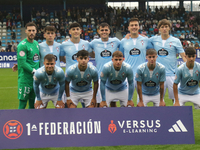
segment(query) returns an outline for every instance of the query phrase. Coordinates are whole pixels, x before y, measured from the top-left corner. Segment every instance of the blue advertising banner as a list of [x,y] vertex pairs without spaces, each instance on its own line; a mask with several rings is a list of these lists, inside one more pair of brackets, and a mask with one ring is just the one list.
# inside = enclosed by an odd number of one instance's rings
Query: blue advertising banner
[[181,107],[164,107],[122,108],[95,108],[73,109],[57,109],[35,110],[0,110],[0,127],[2,132],[0,132],[0,149],[32,148],[57,147],[74,147],[97,146],[106,146],[129,145],[143,145],[166,144],[195,144],[193,122],[192,106],[183,106]]

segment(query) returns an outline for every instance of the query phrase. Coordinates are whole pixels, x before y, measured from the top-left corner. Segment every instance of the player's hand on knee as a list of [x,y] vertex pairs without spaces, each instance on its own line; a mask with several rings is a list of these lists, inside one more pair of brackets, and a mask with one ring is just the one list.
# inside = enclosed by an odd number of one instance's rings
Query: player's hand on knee
[[166,106],[165,102],[164,101],[160,101],[159,106]]
[[14,65],[12,68],[13,72],[16,72],[18,70],[18,66],[19,65],[15,64]]
[[57,108],[64,108],[65,106],[62,100],[58,101],[57,100],[56,107]]
[[100,104],[100,107],[103,108],[108,107],[106,101],[102,101]]
[[176,106],[180,106],[180,103],[177,101],[178,102],[174,101],[176,102],[172,105]]
[[127,107],[134,107],[134,104],[132,100],[131,100],[127,102]]
[[91,101],[90,106],[89,104],[88,108],[94,108],[96,105],[96,99],[93,98]]
[[76,108],[76,105],[71,101],[73,100],[67,100],[67,107],[70,108]]
[[34,105],[35,109],[40,109],[40,106],[43,105],[42,100],[40,100],[38,101],[37,99]]
[[144,107],[144,105],[143,101],[140,101],[137,105],[137,107]]

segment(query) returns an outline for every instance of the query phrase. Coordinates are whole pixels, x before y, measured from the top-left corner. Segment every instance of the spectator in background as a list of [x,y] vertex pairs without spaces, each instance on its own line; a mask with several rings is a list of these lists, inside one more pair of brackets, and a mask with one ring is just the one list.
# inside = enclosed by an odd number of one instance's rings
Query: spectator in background
[[197,41],[195,44],[195,47],[199,47],[199,45]]
[[11,52],[11,48],[12,46],[9,41],[8,43],[7,41],[6,52]]
[[16,24],[15,20],[13,20],[12,25],[12,29],[16,29]]
[[11,16],[9,12],[6,17],[6,20],[9,20],[13,18]]
[[194,34],[193,36],[192,32],[190,32],[189,37],[189,39],[194,39]]
[[1,39],[0,41],[0,47],[2,44]]
[[185,47],[188,47],[189,46],[189,42],[188,44],[187,40],[184,40],[182,44],[184,48]]
[[10,19],[8,19],[8,21],[6,23],[7,30],[10,29],[11,31],[12,27],[12,22],[11,24]]
[[194,43],[192,41],[189,46],[192,47],[194,47]]
[[181,29],[180,28],[181,26],[179,21],[178,20],[175,26],[175,30],[177,31]]
[[182,32],[179,38],[180,40],[184,40],[185,38],[185,36]]
[[11,33],[11,36],[14,41],[16,37],[16,34],[13,30]]
[[185,39],[189,39],[189,36],[187,32],[185,35]]
[[158,34],[158,28],[156,28],[158,27],[154,28],[154,34]]
[[140,33],[146,36],[147,34],[145,30],[143,29],[142,33]]
[[56,38],[59,39],[61,39],[61,35],[58,29],[56,33]]
[[94,39],[99,39],[99,35],[96,33],[93,38]]
[[153,29],[152,25],[150,25],[149,32],[149,33],[153,34],[154,32],[154,27]]
[[12,40],[12,45],[11,50],[12,52],[16,52],[17,48],[17,43],[14,43]]

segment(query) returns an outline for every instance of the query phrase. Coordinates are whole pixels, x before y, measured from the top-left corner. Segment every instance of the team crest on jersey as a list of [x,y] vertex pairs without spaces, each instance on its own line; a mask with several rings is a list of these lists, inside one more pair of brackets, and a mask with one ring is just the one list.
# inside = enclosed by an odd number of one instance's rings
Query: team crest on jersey
[[195,72],[198,77],[198,75],[199,73],[197,69],[196,72]]
[[142,40],[141,42],[143,46],[144,42],[144,41]]
[[83,44],[82,48],[85,50],[85,46]]
[[75,78],[78,78],[78,75],[75,75]]
[[155,74],[158,79],[158,75],[160,74],[157,73]]
[[172,44],[173,45],[171,41],[169,44],[171,48]]
[[25,53],[24,51],[20,51],[19,55],[22,57],[26,54]]
[[87,75],[87,79],[89,79],[90,75],[88,73]]
[[112,41],[111,44],[112,48],[114,44]]
[[185,77],[188,77],[187,73],[186,75],[185,73]]
[[57,52],[59,52],[59,47],[56,47]]
[[123,78],[125,75],[124,71],[122,74]]

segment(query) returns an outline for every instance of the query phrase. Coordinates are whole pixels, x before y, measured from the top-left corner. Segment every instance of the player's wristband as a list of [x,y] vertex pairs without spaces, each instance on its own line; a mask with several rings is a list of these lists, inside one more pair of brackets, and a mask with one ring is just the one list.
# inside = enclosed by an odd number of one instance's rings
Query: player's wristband
[[71,100],[71,98],[69,97],[67,97],[67,100]]
[[33,69],[32,74],[35,75],[33,74],[37,71],[34,69]]

